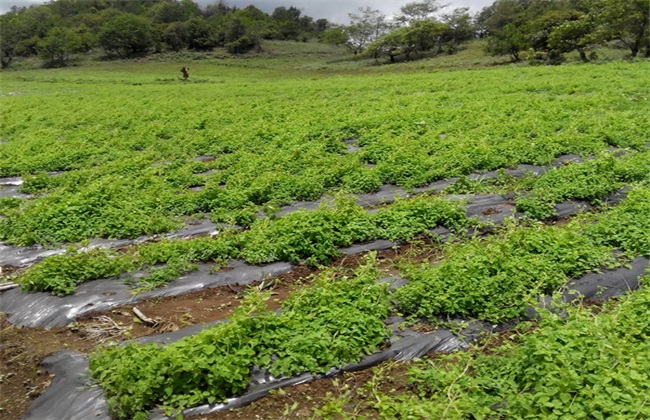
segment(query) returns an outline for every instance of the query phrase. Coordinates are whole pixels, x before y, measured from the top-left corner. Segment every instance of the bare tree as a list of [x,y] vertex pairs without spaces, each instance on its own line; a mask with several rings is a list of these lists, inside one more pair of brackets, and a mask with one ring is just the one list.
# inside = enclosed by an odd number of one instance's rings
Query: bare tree
[[348,15],[351,21],[349,26],[344,27],[344,31],[348,36],[348,40],[345,45],[356,55],[361,52],[369,44],[373,42],[382,35],[387,32],[390,26],[386,20],[386,16],[380,11],[367,7],[358,9],[358,13],[351,13]]

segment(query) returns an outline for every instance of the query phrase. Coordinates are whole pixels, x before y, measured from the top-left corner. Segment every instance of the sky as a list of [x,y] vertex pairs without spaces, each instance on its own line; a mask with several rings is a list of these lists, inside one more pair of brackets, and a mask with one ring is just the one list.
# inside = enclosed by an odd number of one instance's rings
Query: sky
[[[349,23],[348,13],[355,13],[359,7],[369,7],[380,10],[390,17],[398,12],[401,6],[415,0],[286,0],[225,0],[226,4],[242,8],[252,4],[266,12],[272,12],[276,7],[283,6],[287,7],[294,6],[300,9],[304,15],[308,15],[315,19],[325,18],[332,22],[343,24]],[[475,12],[493,3],[495,0],[443,0],[439,2],[450,5],[443,11],[450,11],[458,7],[468,7]],[[22,6],[28,6],[32,4],[42,4],[47,0],[0,0],[0,13],[6,13],[13,5]],[[212,3],[216,4],[217,0],[193,0],[202,6]]]

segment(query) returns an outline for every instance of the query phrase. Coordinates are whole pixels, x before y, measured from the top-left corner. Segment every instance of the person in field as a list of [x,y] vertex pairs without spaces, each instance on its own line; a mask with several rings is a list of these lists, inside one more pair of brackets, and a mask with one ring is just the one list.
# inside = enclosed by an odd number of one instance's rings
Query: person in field
[[183,76],[182,75],[182,80],[187,80],[189,77],[189,70],[191,69],[184,67],[183,66],[180,70]]

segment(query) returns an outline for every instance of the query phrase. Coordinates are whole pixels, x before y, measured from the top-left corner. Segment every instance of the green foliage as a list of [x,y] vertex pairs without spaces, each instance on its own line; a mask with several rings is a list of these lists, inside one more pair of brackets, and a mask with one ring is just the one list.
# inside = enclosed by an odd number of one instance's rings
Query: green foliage
[[388,316],[390,306],[386,284],[375,283],[378,276],[376,263],[371,256],[367,264],[357,271],[354,278],[343,278],[336,280],[326,275],[317,279],[312,287],[294,292],[283,305],[280,316],[266,308],[265,300],[270,296],[251,292],[241,303],[230,320],[167,346],[132,344],[101,349],[91,356],[90,369],[93,376],[103,387],[113,414],[118,418],[137,418],[159,403],[169,412],[205,403],[217,402],[242,393],[248,385],[250,369],[254,366],[270,369],[276,375],[290,375],[306,371],[321,373],[343,364],[359,360],[362,355],[373,351],[386,339],[388,332],[382,320]]
[[254,221],[249,230],[241,234],[243,245],[241,254],[244,259],[253,263],[260,263],[280,260],[294,262],[298,262],[302,259],[306,259],[308,264],[316,265],[328,261],[338,255],[338,248],[358,242],[374,239],[377,234],[372,221],[372,216],[365,210],[350,199],[338,199],[330,209],[325,205],[314,211],[297,211],[279,219],[273,220],[268,219]]
[[475,239],[466,244],[448,244],[445,253],[446,257],[439,265],[408,266],[403,272],[411,282],[396,291],[395,298],[401,310],[416,316],[432,318],[445,315],[468,317],[497,322],[516,317],[540,295],[551,293],[574,276],[612,263],[610,247],[597,245],[576,230],[534,225],[530,227],[511,227],[498,236],[482,239]]
[[616,165],[614,169],[616,178],[624,182],[644,182],[647,184],[650,180],[650,150],[645,150],[647,151],[632,154],[617,160]]
[[124,272],[134,268],[134,262],[129,257],[119,257],[115,252],[102,249],[79,250],[70,247],[65,254],[50,257],[38,264],[32,266],[20,276],[20,282],[24,291],[47,291],[57,296],[61,296],[72,293],[80,283],[92,280],[119,276]]
[[71,54],[82,50],[82,40],[80,36],[72,30],[56,27],[48,32],[47,36],[38,43],[37,47],[39,55],[43,60],[47,66],[62,66],[67,64]]
[[640,187],[631,191],[627,199],[622,203],[601,216],[596,216],[598,222],[585,226],[585,233],[599,243],[624,250],[631,255],[641,255],[650,256],[650,211],[650,187]]
[[154,243],[144,244],[137,249],[138,254],[144,263],[154,265],[182,259],[191,262],[216,262],[223,261],[230,258],[237,258],[238,255],[236,246],[239,241],[233,237],[231,232],[226,231],[219,234],[218,238],[207,237],[203,237],[185,240],[163,240]]
[[14,197],[0,197],[0,215],[5,215],[12,211],[16,211],[19,208],[23,201],[22,199]]
[[144,291],[151,290],[163,286],[172,281],[177,279],[184,274],[197,269],[197,267],[187,263],[182,259],[180,260],[173,260],[169,262],[163,267],[156,267],[151,269],[149,274],[139,278],[135,281],[133,283],[134,288],[139,291]]
[[381,180],[377,172],[366,168],[359,168],[349,172],[342,177],[342,189],[347,192],[352,193],[369,193],[376,192],[381,185]]
[[554,205],[567,199],[579,199],[594,202],[612,192],[619,186],[614,173],[615,160],[607,155],[596,159],[577,164],[571,164],[549,171],[538,179],[530,193],[516,199],[518,209],[531,217],[541,219],[549,217],[555,214]]
[[442,38],[442,34],[449,28],[440,22],[429,20],[419,20],[414,22],[409,26],[397,28],[381,37],[368,46],[366,54],[374,57],[378,57],[384,55],[389,57],[392,63],[395,61],[395,57],[403,54],[408,60],[411,55],[429,51],[436,47],[441,51],[443,46],[438,43]]
[[399,200],[390,206],[379,209],[375,216],[375,223],[379,231],[378,237],[394,240],[407,240],[412,239],[418,235],[426,234],[428,230],[438,226],[443,226],[453,229],[458,229],[468,224],[463,203],[446,200],[442,198],[417,197],[410,200]]
[[306,371],[317,373],[324,373],[332,367],[359,360],[361,354],[372,353],[387,337],[387,330],[383,321],[389,314],[390,305],[386,284],[374,283],[380,277],[373,256],[368,256],[366,265],[361,267],[352,279],[345,277],[336,280],[325,274],[316,279],[310,287],[297,290],[284,302],[274,332],[268,332],[261,341],[261,348],[258,354],[260,366],[268,366],[273,375],[293,375]]
[[104,24],[101,31],[98,36],[98,42],[107,53],[115,54],[121,57],[126,57],[133,54],[145,52],[153,46],[153,40],[151,28],[147,20],[141,17],[131,14],[125,13],[117,16]]
[[[143,180],[126,180],[121,176],[107,176],[96,181],[90,181],[85,188],[78,191],[61,188],[40,199],[27,202],[18,211],[9,213],[7,219],[0,220],[0,239],[27,245],[37,243],[46,244],[77,241],[86,238],[100,237],[111,238],[134,238],[143,235],[166,232],[180,225],[170,217],[176,212],[171,204],[175,198],[170,194],[161,193],[159,186],[139,183]],[[32,183],[30,188],[38,188]]]
[[532,184],[529,193],[516,198],[517,207],[527,215],[537,219],[547,218],[555,214],[555,204],[570,199],[584,200],[595,203],[604,198],[625,183],[650,180],[650,153],[646,152],[633,153],[618,159],[606,154],[581,163],[571,164],[549,171],[543,175]]
[[565,307],[566,317],[547,313],[536,330],[520,337],[519,341],[490,349],[489,353],[484,353],[480,347],[467,352],[441,356],[435,360],[416,364],[408,373],[418,394],[393,397],[379,394],[377,408],[382,417],[474,418],[593,418],[597,419],[646,417],[650,415],[650,407],[645,403],[650,387],[650,353],[647,320],[650,290],[646,287],[608,305],[599,315],[584,308]]
[[[169,64],[148,64],[144,67],[110,63],[98,64],[96,73],[77,67],[52,72],[9,72],[3,76],[7,92],[34,92],[29,94],[1,97],[13,111],[1,115],[0,138],[12,140],[0,146],[0,176],[24,176],[23,191],[38,195],[24,204],[24,211],[11,213],[0,224],[0,240],[19,245],[74,242],[99,236],[123,238],[170,230],[179,225],[180,216],[208,213],[213,220],[248,225],[261,207],[319,198],[323,193],[336,191],[355,192],[374,190],[380,181],[410,188],[439,179],[524,163],[546,164],[564,153],[594,154],[610,145],[638,148],[647,141],[642,120],[649,111],[635,82],[647,71],[645,63],[611,63],[583,68],[578,76],[569,68],[493,68],[481,70],[482,86],[472,84],[475,71],[439,71],[433,79],[429,72],[419,71],[367,75],[345,74],[335,79],[313,73],[314,80],[267,68],[275,61],[245,61],[223,61],[192,64],[192,70],[219,89],[206,89],[206,84],[184,84],[182,95],[152,80],[169,74]],[[361,151],[345,154],[342,140],[357,137]],[[192,159],[206,154],[216,159],[198,166]],[[84,102],[84,108],[71,113],[67,104]],[[46,174],[51,171],[67,171],[51,178]],[[201,192],[188,189],[205,184]],[[132,110],[143,110],[137,118]],[[491,108],[489,117],[481,110]],[[366,163],[377,164],[370,170]]]
[[[452,229],[460,229],[468,224],[463,207],[460,203],[447,201],[439,198],[419,197],[409,200],[401,200],[372,214],[355,203],[352,198],[340,197],[335,202],[323,204],[320,209],[313,211],[298,211],[281,218],[257,219],[247,231],[241,232],[227,230],[214,237],[203,237],[184,240],[162,240],[135,247],[122,256],[114,255],[115,261],[120,260],[132,268],[165,264],[162,268],[154,267],[148,276],[138,279],[135,287],[148,289],[160,286],[193,269],[190,263],[201,262],[223,262],[230,259],[241,258],[250,263],[256,264],[279,261],[298,262],[304,260],[311,265],[326,263],[338,255],[340,247],[379,238],[386,238],[394,240],[408,240],[441,224]],[[42,265],[49,266],[49,258],[27,270],[24,276],[19,276],[18,281],[32,281],[30,273]],[[57,257],[56,263],[68,258],[66,266],[84,262],[78,261],[75,254]],[[74,285],[93,278],[75,277],[75,272],[66,273]],[[64,293],[71,293],[75,287],[71,285]],[[40,281],[46,285],[49,280],[45,278]]]

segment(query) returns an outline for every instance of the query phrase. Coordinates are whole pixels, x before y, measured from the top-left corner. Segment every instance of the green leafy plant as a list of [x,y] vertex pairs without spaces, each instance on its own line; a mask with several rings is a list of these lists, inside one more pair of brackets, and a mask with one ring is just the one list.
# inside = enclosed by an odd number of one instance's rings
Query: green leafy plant
[[207,402],[217,402],[241,393],[247,388],[250,369],[255,366],[269,369],[274,375],[291,375],[302,372],[322,373],[340,365],[358,360],[362,355],[374,351],[389,335],[383,321],[388,315],[390,308],[387,285],[376,283],[379,274],[374,255],[369,255],[366,265],[357,270],[353,278],[335,278],[329,273],[317,279],[311,287],[294,291],[283,305],[280,316],[268,309],[265,302],[271,295],[254,291],[247,295],[228,322],[223,323],[164,347],[157,344],[143,345],[134,343],[104,348],[91,355],[90,372],[105,390],[112,413],[118,418],[146,418],[148,409],[160,404],[168,413]]

